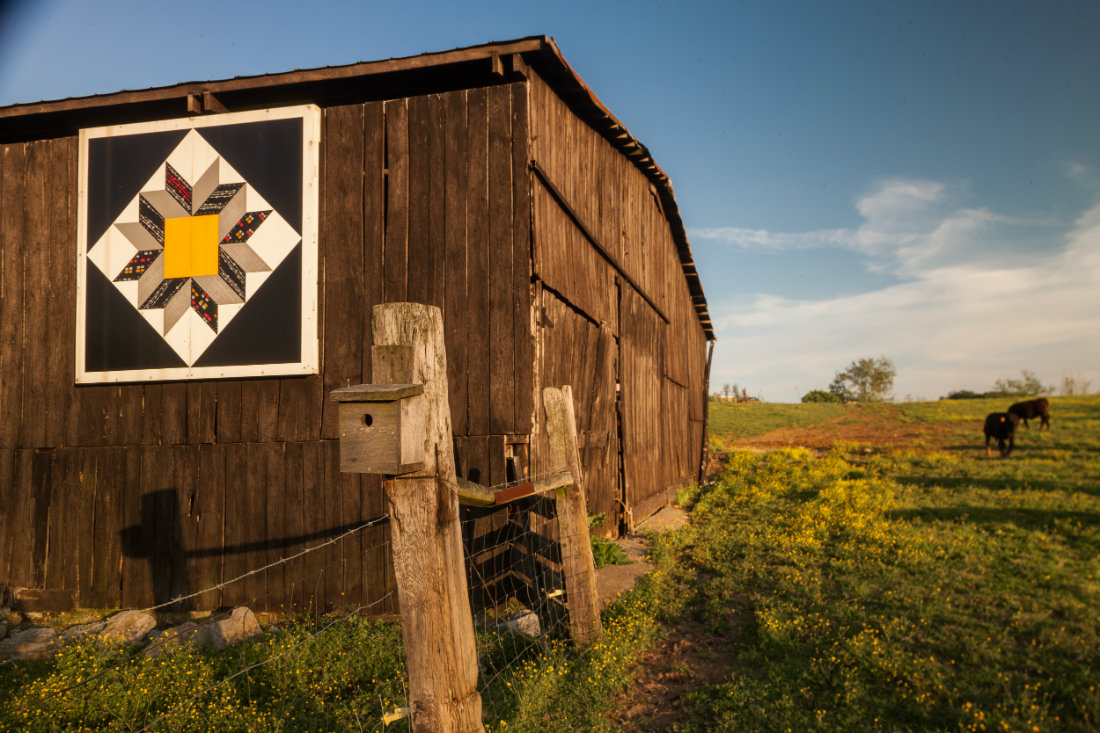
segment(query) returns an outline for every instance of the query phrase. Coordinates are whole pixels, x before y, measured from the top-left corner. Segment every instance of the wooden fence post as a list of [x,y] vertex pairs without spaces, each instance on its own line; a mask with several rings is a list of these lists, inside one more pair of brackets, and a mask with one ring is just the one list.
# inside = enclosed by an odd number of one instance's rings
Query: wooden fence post
[[481,698],[477,690],[477,655],[466,581],[457,496],[449,486],[456,484],[442,318],[439,308],[411,303],[389,303],[373,307],[372,381],[376,384],[423,384],[424,426],[423,469],[383,481],[390,509],[393,562],[402,619],[402,632],[408,668],[411,724],[413,731],[468,733],[483,731]]
[[588,524],[586,497],[580,463],[571,386],[567,385],[559,388],[548,387],[543,390],[543,399],[547,417],[546,426],[549,443],[549,464],[555,470],[569,470],[574,480],[572,485],[555,490],[557,509],[561,538],[561,551],[571,635],[575,643],[582,644],[595,640],[602,634],[595,580],[595,570]]

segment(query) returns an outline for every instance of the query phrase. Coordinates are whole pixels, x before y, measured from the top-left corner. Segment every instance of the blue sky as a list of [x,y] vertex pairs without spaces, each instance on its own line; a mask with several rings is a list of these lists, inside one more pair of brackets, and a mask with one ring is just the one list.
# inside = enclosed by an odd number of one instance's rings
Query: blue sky
[[1100,5],[1093,0],[1051,2],[564,2],[546,3],[290,2],[178,3],[72,0],[0,1],[0,105],[388,58],[538,34],[553,35],[567,60],[671,175],[718,333],[712,384],[736,383],[771,401],[793,401],[859,357],[886,355],[897,364],[896,397],[934,398],[956,389],[982,390],[1027,368],[1051,385],[1070,375],[1100,388]]

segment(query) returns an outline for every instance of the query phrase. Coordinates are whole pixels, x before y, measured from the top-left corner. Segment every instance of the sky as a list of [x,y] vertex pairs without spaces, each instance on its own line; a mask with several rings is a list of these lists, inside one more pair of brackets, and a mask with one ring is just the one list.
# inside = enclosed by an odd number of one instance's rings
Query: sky
[[982,391],[1027,369],[1055,387],[1069,376],[1100,391],[1100,3],[1090,0],[899,1],[617,2],[334,2],[134,2],[130,0],[0,0],[0,105],[400,57],[534,35],[551,35],[572,67],[654,157],[672,181],[717,332],[711,390],[733,383],[768,401],[792,402],[809,390],[826,388],[836,373],[860,358],[886,356],[896,365],[896,399],[935,399],[959,389]]

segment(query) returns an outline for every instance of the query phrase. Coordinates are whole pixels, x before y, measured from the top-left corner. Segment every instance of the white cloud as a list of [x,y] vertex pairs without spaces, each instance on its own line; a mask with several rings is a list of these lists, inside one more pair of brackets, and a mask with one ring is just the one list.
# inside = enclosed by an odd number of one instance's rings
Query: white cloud
[[957,205],[958,191],[944,183],[930,180],[896,178],[880,181],[868,192],[855,201],[855,208],[864,219],[860,227],[796,232],[773,232],[766,230],[731,227],[715,228],[692,228],[687,231],[692,239],[709,239],[749,250],[778,252],[825,248],[845,249],[863,255],[865,267],[873,272],[888,272],[903,278],[914,276],[918,270],[945,259],[956,258],[966,253],[989,248],[999,237],[993,234],[997,226],[1007,227],[1018,222],[985,208],[965,208]]
[[[1017,376],[1022,368],[1034,370],[1046,383],[1055,383],[1065,374],[1078,374],[1100,387],[1100,204],[1096,204],[1061,234],[1061,246],[1034,253],[1029,259],[992,267],[973,260],[936,266],[945,249],[973,246],[973,239],[985,246],[997,216],[980,209],[951,211],[912,244],[900,244],[895,253],[897,267],[906,269],[909,281],[863,294],[815,301],[800,300],[773,295],[754,295],[740,301],[710,304],[718,335],[712,384],[736,382],[777,401],[794,401],[797,391],[822,388],[853,359],[886,354],[898,367],[895,394],[935,398],[955,389],[988,389],[996,379]],[[899,187],[860,201],[867,221],[891,222],[896,233],[923,202],[934,203],[940,194],[932,187]]]

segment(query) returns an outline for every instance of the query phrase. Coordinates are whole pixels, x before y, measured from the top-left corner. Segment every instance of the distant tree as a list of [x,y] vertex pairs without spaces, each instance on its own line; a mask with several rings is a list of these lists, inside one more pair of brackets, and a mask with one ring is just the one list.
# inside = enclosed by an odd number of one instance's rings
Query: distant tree
[[853,361],[848,368],[837,373],[829,388],[830,392],[844,401],[875,402],[889,401],[897,369],[887,357],[883,356],[877,359],[866,358]]
[[731,387],[728,383],[723,385],[721,392],[723,396],[727,398],[730,396]]
[[1022,396],[1052,394],[1056,389],[1052,386],[1043,385],[1034,372],[1027,370],[1021,370],[1021,379],[1011,379],[997,380],[992,391],[986,396]]
[[1074,376],[1063,376],[1062,383],[1060,390],[1061,394],[1067,396],[1080,395],[1087,394],[1091,383],[1089,380],[1079,379]]
[[948,394],[946,397],[940,399],[974,399],[986,397],[986,393],[979,393],[969,390],[958,390]]
[[831,392],[823,390],[812,390],[801,397],[801,403],[838,403],[842,402],[842,398]]

